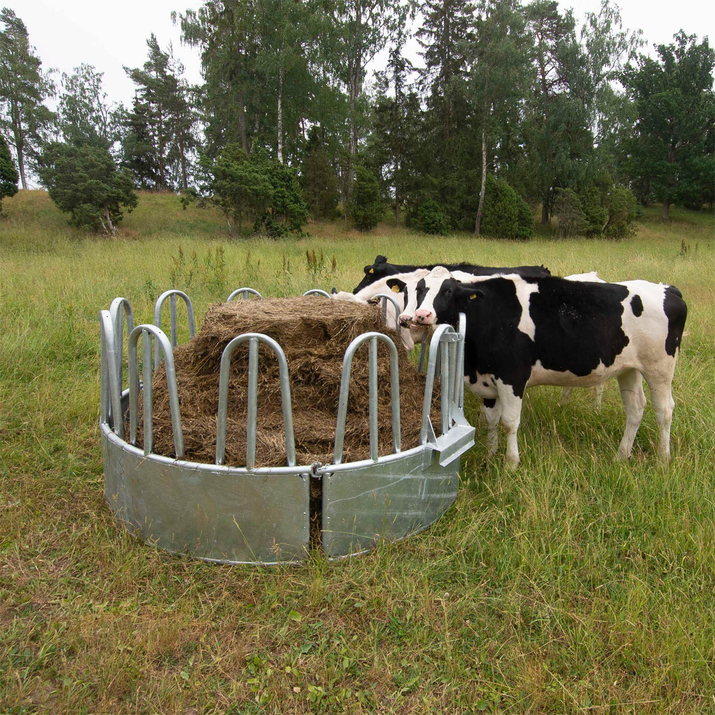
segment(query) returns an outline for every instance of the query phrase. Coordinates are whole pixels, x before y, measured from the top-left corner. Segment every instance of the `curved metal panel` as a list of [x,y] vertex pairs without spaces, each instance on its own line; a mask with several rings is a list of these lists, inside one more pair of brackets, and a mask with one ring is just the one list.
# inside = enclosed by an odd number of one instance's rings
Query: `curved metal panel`
[[399,540],[424,529],[441,517],[454,501],[458,492],[459,459],[446,466],[439,466],[439,454],[426,445],[401,454],[397,459],[374,463],[364,462],[362,466],[346,465],[344,469],[323,475],[323,498],[322,544],[327,555],[333,558],[359,553],[374,547],[380,540]]
[[117,438],[106,423],[101,425],[105,480],[105,497],[110,507],[130,531],[161,549],[202,559],[230,563],[258,563],[271,564],[304,560],[309,539],[309,478],[307,474],[252,474],[214,465],[205,465],[144,455],[142,451]]

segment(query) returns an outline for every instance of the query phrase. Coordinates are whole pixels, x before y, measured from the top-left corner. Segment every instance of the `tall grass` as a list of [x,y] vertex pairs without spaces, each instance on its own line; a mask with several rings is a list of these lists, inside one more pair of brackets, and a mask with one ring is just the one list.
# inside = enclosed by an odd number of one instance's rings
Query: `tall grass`
[[[339,224],[309,226],[311,237],[298,241],[228,240],[220,215],[194,207],[182,213],[175,196],[142,195],[138,210],[125,218],[122,238],[107,241],[70,228],[41,192],[23,192],[2,204],[7,217],[0,222],[0,713],[472,713],[687,713],[712,711],[715,688],[715,429],[715,249],[713,217],[677,211],[668,226],[647,210],[635,239],[617,242],[539,238],[524,243],[459,236],[436,240],[385,225],[369,236],[345,232]],[[649,407],[629,463],[614,462],[624,418],[616,385],[608,386],[600,415],[585,390],[562,407],[558,389],[540,388],[527,392],[520,438],[522,465],[515,474],[504,469],[503,455],[488,457],[480,425],[476,445],[463,462],[460,497],[444,518],[423,534],[344,562],[330,563],[316,552],[303,567],[260,568],[211,565],[163,554],[128,536],[104,504],[98,425],[98,311],[119,294],[131,300],[138,323],[151,320],[154,298],[173,284],[190,292],[199,317],[232,289],[247,284],[270,296],[296,295],[311,287],[351,289],[378,252],[398,262],[472,261],[488,265],[543,263],[558,274],[597,270],[607,281],[640,278],[677,284],[689,305],[687,332],[676,375],[672,465],[664,469],[655,458],[657,430]],[[469,397],[467,414],[477,424],[478,404]]]

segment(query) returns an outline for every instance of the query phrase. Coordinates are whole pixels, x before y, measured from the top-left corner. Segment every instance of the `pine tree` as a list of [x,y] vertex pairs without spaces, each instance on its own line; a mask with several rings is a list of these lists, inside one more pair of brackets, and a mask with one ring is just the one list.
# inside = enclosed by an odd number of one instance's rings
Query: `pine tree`
[[17,161],[22,188],[27,189],[26,172],[28,162],[36,158],[53,121],[53,113],[42,103],[54,93],[54,86],[48,77],[42,73],[41,62],[30,43],[27,30],[21,19],[17,17],[12,9],[3,8],[0,14],[0,22],[6,27],[0,34],[0,96],[1,122],[3,133],[14,150]]

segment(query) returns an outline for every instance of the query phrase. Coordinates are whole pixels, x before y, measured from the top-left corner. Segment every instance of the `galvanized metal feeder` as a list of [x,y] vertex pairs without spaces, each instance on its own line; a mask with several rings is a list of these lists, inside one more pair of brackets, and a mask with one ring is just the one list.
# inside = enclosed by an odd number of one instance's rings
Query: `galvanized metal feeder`
[[[460,455],[472,446],[474,431],[463,414],[463,376],[464,315],[457,331],[447,325],[438,326],[430,341],[419,446],[401,452],[397,348],[389,336],[378,332],[360,334],[350,345],[344,355],[332,464],[296,464],[288,365],[281,346],[268,336],[250,332],[234,338],[223,351],[220,372],[218,421],[215,464],[185,461],[173,351],[177,343],[177,297],[186,304],[190,336],[195,334],[194,312],[189,296],[178,290],[163,292],[155,304],[154,324],[134,326],[132,309],[126,298],[116,298],[108,311],[101,310],[101,401],[100,422],[107,503],[128,530],[164,550],[222,563],[272,564],[305,560],[310,540],[310,479],[322,480],[321,545],[328,557],[339,558],[368,551],[381,540],[398,540],[419,532],[440,518],[457,497]],[[264,344],[278,357],[286,447],[286,467],[255,467],[257,391],[259,344]],[[224,466],[229,368],[233,352],[246,341],[249,347],[248,414],[246,468]],[[369,342],[369,413],[370,459],[342,463],[351,368],[356,349]],[[152,372],[163,358],[165,362],[175,451],[175,459],[153,453]],[[385,343],[390,351],[393,454],[378,456],[377,430],[377,342]],[[441,422],[438,435],[429,417],[435,378],[441,384]],[[128,389],[123,389],[123,339],[125,325],[128,337]],[[143,386],[143,448],[137,447],[139,393]],[[170,302],[170,339],[161,329],[162,306]],[[238,288],[228,298],[260,296],[254,289]],[[139,378],[138,340],[142,339],[142,382]],[[124,435],[124,421],[128,412],[131,434]],[[328,295],[317,289],[306,294]]]

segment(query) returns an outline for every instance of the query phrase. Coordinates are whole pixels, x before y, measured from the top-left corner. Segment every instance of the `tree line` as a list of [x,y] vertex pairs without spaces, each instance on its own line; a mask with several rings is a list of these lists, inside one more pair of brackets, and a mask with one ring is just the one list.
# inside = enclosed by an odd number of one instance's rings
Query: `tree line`
[[[341,214],[359,228],[368,229],[387,216],[431,234],[458,230],[523,239],[531,234],[536,206],[543,224],[558,216],[560,234],[626,236],[638,203],[661,202],[666,220],[672,203],[698,209],[715,201],[715,97],[712,90],[715,53],[707,40],[677,32],[670,44],[656,46],[654,58],[644,54],[642,33],[624,29],[618,7],[608,0],[579,27],[571,10],[562,10],[555,0],[536,0],[523,6],[516,0],[207,0],[200,9],[172,13],[185,41],[201,53],[203,84],[191,87],[170,47],[162,49],[153,34],[147,41],[147,60],[141,68],[124,67],[136,90],[129,108],[110,100],[103,89],[101,71],[83,64],[68,75],[44,71],[22,20],[6,7],[0,14],[0,191],[6,195],[33,170],[73,222],[113,233],[124,208],[136,205],[135,188],[180,191],[184,205],[197,198],[221,207],[231,233],[252,230],[277,235],[302,229],[308,218],[334,219]],[[423,66],[414,68],[404,48],[415,37]],[[386,61],[370,83],[367,75],[378,55]],[[55,112],[46,106],[51,97],[58,101]]]

